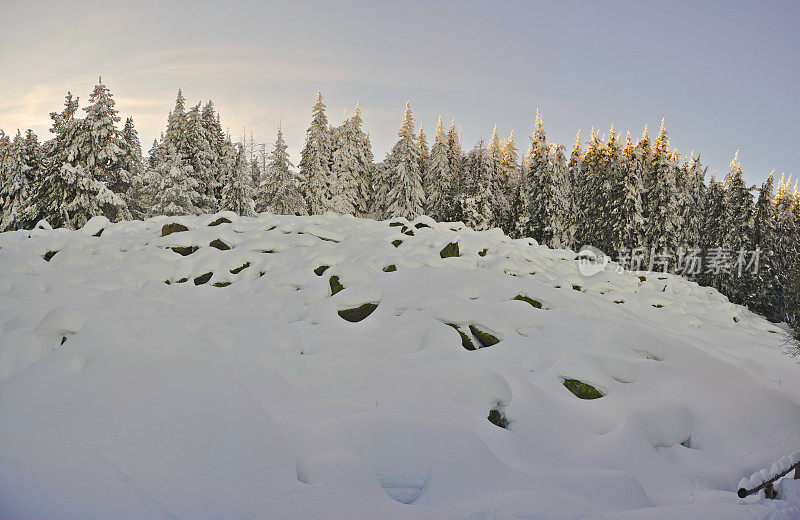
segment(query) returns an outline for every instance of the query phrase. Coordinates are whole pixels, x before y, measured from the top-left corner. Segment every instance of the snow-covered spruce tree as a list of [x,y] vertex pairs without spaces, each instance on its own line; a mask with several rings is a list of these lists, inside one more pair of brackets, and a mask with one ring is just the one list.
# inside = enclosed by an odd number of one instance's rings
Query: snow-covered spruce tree
[[596,131],[592,128],[591,137],[581,158],[582,190],[579,194],[579,204],[582,210],[581,217],[576,231],[579,238],[578,245],[590,245],[598,248],[603,235],[603,229],[605,222],[604,210],[605,206],[603,186],[604,174],[603,145]]
[[308,206],[300,190],[300,180],[292,170],[286,145],[279,127],[274,149],[269,156],[267,167],[260,186],[257,199],[257,211],[262,212],[268,212],[276,214],[295,215],[306,215]]
[[578,235],[581,231],[581,224],[584,220],[585,216],[585,208],[583,207],[584,179],[582,172],[582,163],[583,151],[581,145],[580,129],[576,135],[575,141],[567,165],[569,179],[570,191],[569,195],[571,211],[569,215],[569,220],[572,242],[569,248],[576,249],[580,248],[582,238]]
[[[64,111],[60,114],[52,113],[53,129],[56,135],[46,148],[46,161],[47,171],[36,191],[35,204],[28,208],[27,221],[47,220],[53,227],[80,228],[93,216],[103,215],[113,221],[130,219],[131,215],[123,199],[95,177],[84,165],[91,162],[97,169],[102,162],[103,147],[95,145],[102,140],[92,141],[91,135],[103,127],[98,121],[102,119],[96,114],[92,116],[94,130],[88,129],[86,121],[74,117],[78,105],[68,93]],[[119,148],[118,141],[114,141],[110,149],[116,153]],[[89,159],[83,155],[84,151],[91,155]],[[117,164],[112,160],[107,165]]]
[[477,230],[485,230],[491,228],[494,220],[493,210],[494,210],[491,176],[492,176],[492,160],[483,141],[479,140],[471,151],[466,156],[462,187],[457,200],[458,211],[462,216],[462,221],[468,226]]
[[642,240],[644,221],[642,213],[642,182],[630,133],[627,134],[625,148],[620,154],[612,144],[613,134],[613,128],[606,147],[609,175],[609,179],[611,183],[610,206],[607,210],[608,224],[607,243],[603,246],[608,248],[608,254],[614,255],[623,249],[628,250],[639,246]]
[[661,127],[654,144],[651,167],[651,185],[648,194],[648,215],[645,230],[645,238],[647,246],[658,253],[664,250],[673,253],[678,245],[679,232],[682,224],[678,204],[676,179],[679,167],[673,159],[668,143],[665,123],[663,119]]
[[354,129],[356,146],[356,163],[359,169],[359,177],[358,190],[355,207],[357,216],[366,218],[374,216],[375,194],[374,190],[375,174],[375,168],[374,159],[369,134],[365,133],[362,128],[363,122],[361,115],[360,105],[357,101],[354,114],[350,121]]
[[427,192],[424,188],[426,186],[430,160],[430,151],[427,140],[427,136],[424,132],[423,125],[420,123],[419,131],[417,135],[417,143],[419,150],[419,164],[420,174],[423,181],[423,190],[427,197]]
[[491,227],[505,228],[507,224],[509,217],[512,212],[509,200],[507,196],[506,189],[507,181],[504,166],[504,156],[502,146],[497,134],[497,130],[495,126],[487,148],[489,175],[489,183],[491,191],[492,214]]
[[388,183],[388,189],[386,204],[386,212],[388,217],[400,216],[411,219],[423,214],[424,194],[419,166],[419,151],[414,132],[414,121],[410,105],[407,102],[401,127],[398,133],[399,139],[386,159],[386,179]]
[[31,227],[32,223],[28,219],[30,212],[29,208],[39,176],[42,159],[37,137],[32,131],[28,130],[24,139],[19,131],[11,142],[6,145],[2,167],[3,171],[0,186],[0,231],[4,231]]
[[519,162],[519,154],[514,139],[512,130],[509,137],[503,141],[501,151],[502,155],[503,191],[505,195],[508,206],[506,217],[501,227],[506,234],[511,235],[515,232],[515,226],[518,216],[515,212],[515,208],[519,208],[519,196],[522,183],[522,175],[521,166]]
[[554,248],[567,248],[571,246],[573,239],[573,231],[571,223],[571,217],[572,211],[570,194],[571,190],[568,166],[563,145],[551,144],[548,165],[545,177],[541,185],[541,193],[546,221],[542,234],[543,242]]
[[319,214],[331,209],[330,205],[331,197],[330,190],[332,151],[332,139],[327,117],[325,113],[325,106],[321,93],[318,93],[312,112],[313,116],[311,124],[306,133],[306,142],[301,154],[301,159],[299,165],[305,199],[309,204],[309,210],[311,214]]
[[684,246],[688,248],[696,248],[700,247],[700,236],[702,232],[702,215],[705,210],[703,206],[705,199],[705,176],[707,168],[702,165],[699,155],[696,158],[693,151],[687,163],[686,172],[686,180],[687,184],[686,193],[688,200],[683,217],[683,228]]
[[152,203],[152,215],[192,215],[200,213],[196,203],[199,198],[197,181],[191,174],[191,168],[172,145],[166,151],[166,160],[158,166],[156,170],[150,175],[153,179],[150,184],[152,191],[151,197]]
[[788,321],[795,320],[799,317],[798,310],[800,310],[800,285],[796,285],[799,280],[792,275],[797,274],[797,259],[800,254],[800,230],[794,214],[794,200],[790,188],[791,175],[787,182],[783,173],[778,183],[775,200],[775,222],[777,243],[775,247],[776,252],[774,259],[776,266],[776,270],[779,274],[778,286],[781,292],[779,318]]
[[169,112],[167,123],[167,127],[161,143],[164,149],[164,156],[170,155],[170,146],[174,148],[178,152],[185,149],[184,143],[186,128],[186,100],[180,88],[177,94],[174,108]]
[[130,164],[127,147],[116,124],[121,120],[115,107],[115,102],[112,94],[100,78],[89,98],[90,104],[84,108],[86,115],[78,135],[77,145],[79,149],[80,165],[97,180],[106,182],[108,188],[124,197],[130,187],[131,173],[126,168]]
[[716,171],[712,176],[707,187],[704,206],[702,234],[700,240],[703,251],[703,270],[697,278],[698,282],[702,285],[710,286],[720,290],[729,276],[730,267],[725,268],[722,254],[731,251],[731,244],[730,223],[732,219],[726,191],[723,183],[716,181]]
[[5,192],[7,191],[9,182],[9,175],[8,156],[10,152],[11,144],[10,138],[0,128],[0,222],[2,222],[4,216],[5,196]]
[[456,128],[454,120],[451,120],[451,124],[447,136],[447,143],[451,189],[451,203],[446,208],[447,213],[442,218],[446,221],[459,221],[463,219],[455,202],[458,198],[462,189],[462,181],[464,176],[465,160],[460,133]]
[[[753,224],[753,197],[744,181],[737,151],[735,156],[731,163],[729,172],[725,180],[730,220],[728,224],[731,250],[735,258],[742,251],[749,251],[752,242]],[[740,274],[738,268],[732,270],[731,276],[723,284],[723,293],[736,303],[744,303],[750,299],[753,288],[753,274],[744,268]]]
[[221,198],[221,192],[224,180],[233,167],[233,162],[235,158],[233,145],[221,126],[219,115],[214,108],[213,102],[209,100],[203,107],[201,114],[201,123],[204,139],[209,145],[211,152],[210,161],[208,165],[209,171],[205,173],[204,177],[208,178],[210,184],[204,188],[203,193],[218,200]]
[[121,134],[122,142],[125,146],[127,162],[124,167],[130,174],[130,185],[124,198],[133,218],[139,219],[143,219],[147,217],[149,212],[149,205],[146,200],[147,187],[146,185],[145,166],[138,134],[133,123],[133,119],[129,117],[126,120]]
[[[215,182],[227,182],[226,176],[232,174],[232,169],[219,168],[220,157],[214,148],[213,143],[203,125],[201,104],[199,103],[186,112],[182,124],[182,139],[176,150],[191,168],[191,174],[197,182],[197,188],[198,196],[196,205],[201,213],[213,213],[218,209],[218,203],[214,188]],[[223,174],[223,179],[216,179],[217,174]]]
[[777,208],[774,193],[774,170],[761,186],[755,208],[755,214],[753,224],[753,231],[752,248],[760,250],[759,257],[759,268],[754,278],[754,287],[749,299],[745,303],[752,309],[774,322],[780,321],[782,308],[781,299],[781,275],[778,254],[780,239],[778,235]]
[[516,226],[518,236],[534,238],[538,242],[542,242],[544,229],[547,225],[547,217],[541,187],[543,180],[547,175],[549,160],[549,149],[546,139],[542,117],[537,109],[535,128],[530,138],[530,146],[529,151],[526,155],[526,161],[525,178],[520,191],[518,206],[513,212],[519,216]]
[[454,191],[452,174],[450,168],[448,139],[443,127],[441,115],[439,116],[433,145],[431,149],[428,169],[425,178],[425,191],[426,195],[425,212],[436,220],[446,220],[452,214],[453,196]]
[[358,118],[347,118],[340,127],[333,130],[332,161],[329,185],[330,199],[327,204],[327,208],[339,214],[347,214],[354,215],[368,211],[368,202],[362,198],[366,195],[364,189],[370,175],[370,165],[365,163],[366,158],[363,153],[363,138],[359,135],[361,119],[359,110]]
[[237,148],[237,154],[233,169],[227,183],[223,188],[220,209],[231,211],[242,216],[255,216],[254,190],[248,162],[244,151],[244,147],[240,145]]

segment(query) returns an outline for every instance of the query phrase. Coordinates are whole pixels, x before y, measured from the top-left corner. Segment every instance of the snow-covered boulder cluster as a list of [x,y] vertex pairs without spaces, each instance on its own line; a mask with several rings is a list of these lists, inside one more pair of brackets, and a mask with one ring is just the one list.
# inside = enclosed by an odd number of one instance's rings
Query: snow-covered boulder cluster
[[618,272],[613,263],[594,276],[582,275],[574,251],[549,249],[529,240],[512,240],[497,230],[480,232],[426,218],[380,222],[330,214],[307,217],[221,214],[114,223],[95,217],[81,230],[38,228],[0,234],[0,518],[258,518],[539,519],[797,518],[800,488],[781,484],[779,500],[735,496],[739,480],[800,450],[800,368],[788,355],[785,331],[711,290],[670,274]]

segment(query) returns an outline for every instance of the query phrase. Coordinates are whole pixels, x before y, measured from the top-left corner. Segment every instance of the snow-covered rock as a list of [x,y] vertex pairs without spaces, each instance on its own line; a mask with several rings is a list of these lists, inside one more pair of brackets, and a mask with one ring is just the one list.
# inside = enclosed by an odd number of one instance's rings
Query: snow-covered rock
[[[458,223],[437,223],[427,218],[379,222],[335,215],[239,217],[229,211],[215,215],[170,217],[115,223],[96,217],[80,230],[49,229],[45,222],[33,230],[0,234],[0,518],[425,518],[642,518],[797,518],[797,486],[781,480],[779,501],[736,497],[737,484],[763,478],[760,469],[785,470],[800,447],[800,368],[786,353],[785,331],[709,289],[670,274],[617,272],[613,263],[593,276],[582,276],[574,251],[548,249],[529,240],[512,240],[496,230],[475,232]],[[179,223],[187,230],[163,234],[164,225]]]

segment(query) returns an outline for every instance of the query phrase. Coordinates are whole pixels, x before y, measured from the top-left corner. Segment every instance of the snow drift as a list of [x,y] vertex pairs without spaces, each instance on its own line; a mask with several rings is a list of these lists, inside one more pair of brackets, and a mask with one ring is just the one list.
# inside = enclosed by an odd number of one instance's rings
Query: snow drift
[[195,217],[162,217],[114,224],[97,217],[77,232],[47,227],[0,234],[0,518],[487,518],[727,518],[797,518],[800,501],[795,481],[783,481],[778,501],[735,497],[739,479],[800,449],[800,369],[786,353],[785,332],[710,289],[668,274],[617,272],[613,263],[594,276],[581,276],[574,251],[548,249],[529,240],[512,240],[496,230],[480,232],[426,218],[380,222],[330,214],[308,217],[268,215],[248,219],[222,213]]

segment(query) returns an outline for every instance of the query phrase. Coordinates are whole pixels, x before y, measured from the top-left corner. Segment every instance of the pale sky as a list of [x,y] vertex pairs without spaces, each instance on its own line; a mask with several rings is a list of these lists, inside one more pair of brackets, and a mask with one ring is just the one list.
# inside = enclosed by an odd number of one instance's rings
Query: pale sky
[[737,148],[748,181],[759,184],[771,170],[800,173],[798,126],[800,118],[800,3],[796,2],[344,2],[193,2],[31,1],[0,0],[0,128],[8,132],[31,127],[44,139],[50,137],[48,112],[60,110],[67,89],[80,96],[83,107],[99,73],[114,93],[121,116],[133,116],[145,150],[163,127],[179,86],[192,104],[212,98],[235,139],[246,129],[259,141],[273,141],[280,121],[296,164],[317,89],[324,94],[330,120],[338,125],[359,99],[377,160],[381,160],[395,140],[405,102],[410,99],[417,123],[422,122],[431,141],[438,114],[459,124],[467,150],[480,137],[488,138],[495,124],[503,138],[513,129],[521,154],[527,147],[537,108],[541,111],[549,140],[571,146],[578,128],[587,137],[592,126],[605,133],[611,124],[638,137],[646,122],[654,136],[662,117],[666,117],[672,144],[683,154],[698,150],[706,164],[723,176]]

